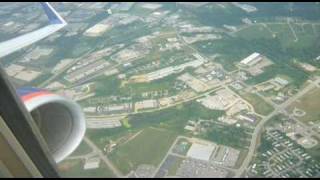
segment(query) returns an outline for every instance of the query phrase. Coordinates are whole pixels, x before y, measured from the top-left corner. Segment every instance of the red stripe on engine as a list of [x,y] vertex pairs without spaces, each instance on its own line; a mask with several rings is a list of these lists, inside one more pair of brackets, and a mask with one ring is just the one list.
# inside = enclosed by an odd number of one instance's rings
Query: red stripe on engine
[[44,91],[39,91],[41,92],[37,92],[29,94],[28,95],[22,96],[22,99],[24,102],[29,100],[35,97],[45,95],[52,94],[50,92]]

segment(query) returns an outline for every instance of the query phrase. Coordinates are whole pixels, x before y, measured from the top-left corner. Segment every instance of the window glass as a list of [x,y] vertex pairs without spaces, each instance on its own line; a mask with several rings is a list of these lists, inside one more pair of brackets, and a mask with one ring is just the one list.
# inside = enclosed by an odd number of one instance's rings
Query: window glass
[[[49,14],[49,20],[39,3],[23,3],[7,2],[0,5],[0,43],[25,34],[41,29],[51,23],[56,24],[49,29],[56,32],[33,44],[0,59],[1,65],[16,88],[34,87],[55,94],[77,103],[85,116],[86,131],[84,137],[76,148],[71,154],[68,150],[73,149],[75,145],[63,147],[68,156],[58,163],[58,168],[62,176],[69,177],[314,177],[319,176],[320,163],[319,154],[319,122],[320,82],[319,78],[320,56],[320,4],[316,2],[299,3],[287,2],[272,3],[238,2],[165,2],[161,3],[139,2],[59,2],[49,3],[68,24],[60,29],[54,14]],[[81,125],[67,117],[74,117],[71,111],[68,116],[52,112],[53,108],[46,108],[40,113],[32,112],[38,124],[44,123],[45,138],[50,140],[49,147],[59,149],[56,144],[65,144],[70,137],[66,135],[76,127],[80,134]],[[49,124],[50,116],[55,116],[55,121]],[[31,38],[42,35],[41,31]],[[69,119],[68,125],[62,125]],[[58,132],[56,136],[51,132]]]

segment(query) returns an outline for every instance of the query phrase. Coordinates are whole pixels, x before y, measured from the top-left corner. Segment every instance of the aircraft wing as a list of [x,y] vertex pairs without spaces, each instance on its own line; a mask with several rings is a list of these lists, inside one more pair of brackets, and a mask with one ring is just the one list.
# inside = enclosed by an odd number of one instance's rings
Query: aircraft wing
[[0,58],[10,54],[25,47],[42,39],[52,34],[67,25],[67,24],[64,19],[60,16],[48,2],[41,2],[41,4],[45,12],[48,17],[50,24],[44,27],[26,34],[20,36],[9,40],[4,42],[0,42]]

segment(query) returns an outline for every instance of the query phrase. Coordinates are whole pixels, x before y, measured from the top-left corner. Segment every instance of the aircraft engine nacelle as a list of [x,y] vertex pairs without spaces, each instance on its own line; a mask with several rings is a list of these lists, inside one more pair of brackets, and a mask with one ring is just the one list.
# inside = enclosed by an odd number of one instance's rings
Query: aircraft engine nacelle
[[86,127],[85,126],[85,117],[79,105],[69,99],[42,89],[34,88],[22,88],[17,90],[18,94],[24,103],[27,109],[31,114],[33,118],[36,122],[43,137],[46,142],[53,157],[56,162],[59,162],[72,153],[77,147],[81,142],[84,136]]

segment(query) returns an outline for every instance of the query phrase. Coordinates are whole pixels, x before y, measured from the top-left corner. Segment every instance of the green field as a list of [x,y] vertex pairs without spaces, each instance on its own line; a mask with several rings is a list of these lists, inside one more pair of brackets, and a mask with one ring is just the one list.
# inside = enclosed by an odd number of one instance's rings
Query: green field
[[132,95],[141,95],[141,93],[151,91],[164,90],[169,89],[174,85],[175,77],[176,76],[168,76],[168,77],[154,81],[147,83],[140,83],[128,84],[119,90],[122,91],[131,91],[132,93]]
[[129,136],[132,132],[132,134],[138,132],[138,130],[133,130],[129,129],[129,130],[125,127],[117,127],[119,128],[105,129],[88,129],[86,133],[86,136],[96,144],[99,148],[99,149],[103,149],[104,148],[106,144],[108,144],[110,140],[114,140],[113,141],[117,140],[117,139],[128,135]]
[[268,29],[262,25],[258,24],[256,24],[246,28],[245,28],[241,30],[236,33],[237,36],[240,37],[248,39],[256,39],[263,38],[267,39],[272,38],[272,35]]
[[267,25],[270,29],[270,30],[274,32],[277,38],[279,38],[279,39],[281,43],[284,47],[287,47],[295,43],[294,40],[295,38],[288,25],[289,24],[269,24]]
[[305,24],[301,27],[303,27],[305,33],[315,35],[316,37],[317,33],[317,32],[313,30],[313,28],[311,24]]
[[193,20],[198,22],[204,25],[211,26],[221,27],[225,24],[230,25],[240,25],[241,23],[241,18],[245,17],[246,13],[239,8],[236,7],[231,4],[224,4],[224,7],[219,6],[218,3],[210,3],[210,4],[202,6],[200,7],[202,8],[188,8],[185,12],[184,10],[183,18],[189,21],[189,20]]
[[136,169],[139,165],[144,164],[150,164],[156,166],[160,163],[169,149],[175,139],[177,135],[175,132],[170,131],[163,129],[148,128],[144,130],[140,134],[133,139],[126,143],[121,145],[117,148],[111,153],[110,158],[117,167],[125,174],[129,173],[131,169],[132,170]]
[[82,160],[67,160],[62,162],[58,165],[59,173],[60,173],[62,177],[69,178],[109,178],[116,177],[103,161],[100,161],[100,167],[96,169],[86,170],[83,169],[84,163],[84,161]]
[[[288,23],[268,23],[265,28],[261,25],[253,25],[243,30],[236,33],[237,37],[249,40],[260,40],[264,39],[269,41],[270,40],[277,42],[277,46],[268,48],[274,50],[270,51],[266,48],[268,47],[263,47],[260,52],[267,55],[271,57],[271,59],[277,62],[282,59],[286,59],[286,61],[296,58],[302,61],[306,61],[314,65],[319,65],[312,61],[311,59],[317,56],[319,47],[320,45],[318,40],[319,38],[319,33],[317,33],[317,29],[312,29],[312,24],[306,24],[303,26],[300,24],[292,23],[291,22],[289,27]],[[260,46],[264,46],[264,42],[258,43],[260,44],[256,44],[258,50]],[[298,38],[296,39],[294,35],[290,27],[291,25],[292,28]],[[271,33],[271,31],[275,36],[274,38]],[[267,51],[263,52],[265,48]]]
[[253,106],[256,113],[260,114],[265,116],[272,112],[274,109],[271,105],[264,101],[262,98],[255,94],[249,93],[243,93],[245,94],[240,94],[242,97],[243,98],[246,100]]
[[87,154],[91,152],[91,148],[89,147],[85,141],[82,141],[81,143],[77,148],[70,156],[76,156],[83,155]]
[[96,86],[95,88],[96,96],[104,96],[115,95],[119,93],[120,86],[121,82],[116,76],[110,76],[108,77],[102,76],[96,79]]
[[310,75],[299,68],[298,68],[293,65],[290,65],[289,63],[287,64],[282,64],[272,65],[268,67],[265,68],[263,73],[253,77],[245,81],[247,83],[251,85],[255,85],[256,84],[261,83],[270,79],[280,75],[283,76],[287,77],[287,79],[289,79],[293,86],[298,88],[302,86],[305,83],[309,76]]
[[[320,144],[316,145],[315,147],[308,149],[306,149],[306,152],[311,156],[317,161],[320,162],[320,153],[319,155],[320,148]],[[319,143],[319,139],[317,139],[318,141]]]
[[294,76],[294,83],[303,83],[308,78],[308,74],[297,68],[295,68],[292,62],[295,59],[302,62],[306,62],[318,67],[320,67],[320,63],[313,60],[318,55],[320,47],[319,38],[318,25],[314,25],[314,29],[310,23],[305,25],[303,30],[302,25],[298,24],[290,23],[299,40],[295,41],[295,37],[287,23],[266,23],[266,25],[259,24],[255,24],[245,28],[233,34],[233,36],[227,35],[223,35],[222,39],[211,41],[205,41],[197,42],[193,44],[201,53],[208,55],[216,54],[217,53],[221,55],[217,60],[217,62],[222,64],[227,71],[232,71],[236,69],[235,64],[254,52],[258,52],[264,55],[273,61],[276,64],[267,68],[264,73],[255,78],[261,79],[261,77],[269,77],[269,75],[283,71],[289,76]]
[[153,10],[147,9],[140,6],[139,3],[137,3],[130,9],[130,13],[140,16],[146,16],[150,14],[150,12],[151,14]]
[[318,88],[314,88],[303,96],[297,101],[290,105],[288,109],[290,113],[291,112],[292,112],[295,107],[302,110],[306,112],[306,115],[302,117],[299,117],[299,119],[305,122],[312,121],[319,121],[320,119],[320,113],[319,109],[320,105],[320,89]]
[[182,72],[181,73],[173,74],[163,78],[151,82],[145,83],[131,83],[121,86],[121,80],[120,80],[115,76],[104,77],[104,76],[97,78],[96,82],[95,93],[96,91],[96,96],[106,96],[115,95],[132,96],[133,98],[137,98],[141,97],[141,93],[146,92],[162,90],[168,90],[172,93],[174,91],[173,87],[176,80],[176,77],[180,75]]
[[110,140],[115,140],[119,138],[127,135],[136,133],[142,129],[147,128],[151,126],[155,127],[164,128],[168,130],[173,131],[184,136],[185,132],[184,128],[188,120],[197,120],[198,118],[207,119],[216,119],[225,113],[224,111],[210,110],[202,106],[196,102],[187,102],[189,103],[182,104],[178,106],[169,108],[159,111],[130,115],[128,118],[128,122],[130,125],[130,127],[122,127],[110,129],[88,129],[86,134],[98,147],[102,149]]

